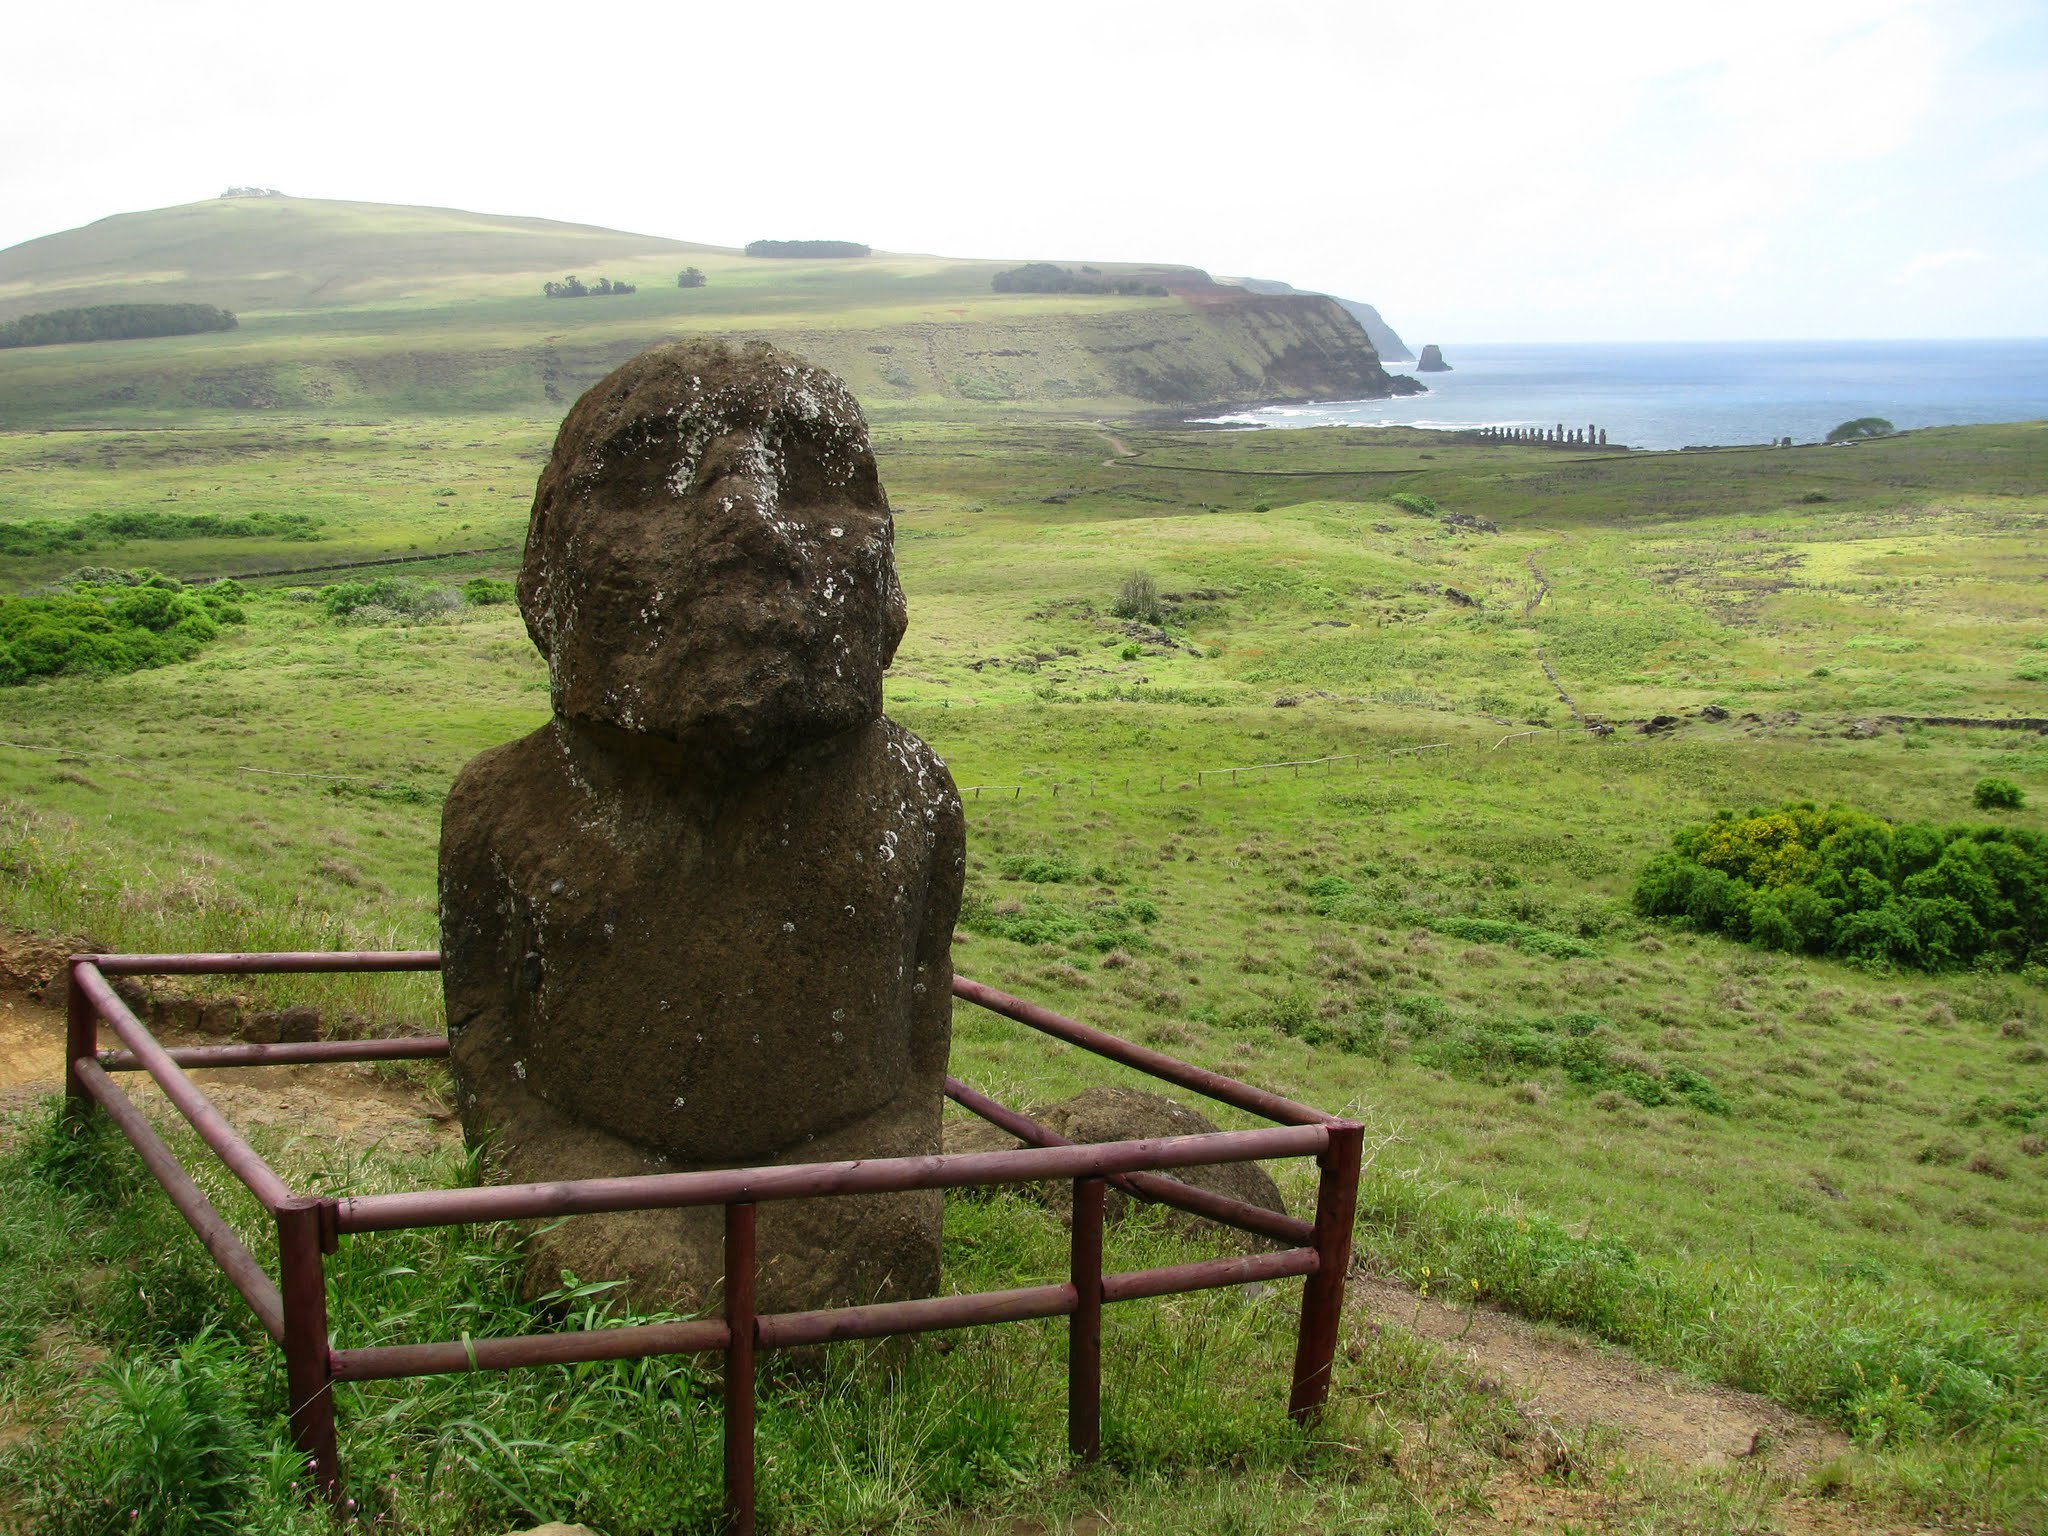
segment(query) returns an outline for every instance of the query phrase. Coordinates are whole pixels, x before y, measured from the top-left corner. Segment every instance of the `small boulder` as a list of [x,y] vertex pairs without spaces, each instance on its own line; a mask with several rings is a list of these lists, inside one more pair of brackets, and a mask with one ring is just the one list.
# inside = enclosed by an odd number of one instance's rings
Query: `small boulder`
[[282,1043],[307,1043],[323,1038],[322,1017],[319,1009],[310,1005],[297,1005],[280,1010],[263,1010],[247,1015],[241,1038],[251,1043],[269,1044]]
[[[1220,1128],[1207,1117],[1163,1095],[1115,1087],[1099,1087],[1054,1104],[1026,1109],[1027,1117],[1069,1142],[1092,1143],[1216,1133]],[[1276,1183],[1259,1163],[1235,1163],[1178,1169],[1169,1175],[1189,1185],[1285,1215],[1286,1206]],[[1012,1149],[1025,1145],[994,1125],[975,1119],[946,1126],[943,1147],[948,1154]],[[1062,1181],[1018,1187],[1070,1221],[1071,1184]],[[1161,1206],[1171,1222],[1188,1230],[1230,1231],[1195,1215]],[[1127,1213],[1131,1200],[1112,1186],[1105,1199],[1105,1221],[1120,1221]]]
[[1714,704],[1710,704],[1699,710],[1699,718],[1704,721],[1715,723],[1724,722],[1730,718],[1730,712],[1724,707]]

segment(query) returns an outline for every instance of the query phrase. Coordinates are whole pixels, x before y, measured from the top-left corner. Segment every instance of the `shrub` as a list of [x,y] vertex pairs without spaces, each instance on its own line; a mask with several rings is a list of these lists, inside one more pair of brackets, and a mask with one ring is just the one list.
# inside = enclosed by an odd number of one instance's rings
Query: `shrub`
[[1873,416],[1853,419],[1839,424],[1828,432],[1825,441],[1829,443],[1837,443],[1892,435],[1896,430],[1891,422],[1883,418]]
[[2025,803],[2025,795],[2020,786],[2009,780],[1996,777],[1984,777],[1977,782],[1973,791],[1973,802],[1977,809],[2021,809]]
[[1431,498],[1425,495],[1404,492],[1391,495],[1388,499],[1390,503],[1404,510],[1421,515],[1436,515],[1440,509],[1437,503]]
[[478,576],[463,584],[460,590],[462,599],[469,604],[479,606],[499,605],[514,601],[517,592],[513,582],[505,580]]
[[707,283],[707,276],[702,270],[694,266],[687,266],[677,274],[676,284],[679,288],[688,289],[705,287]]
[[[35,519],[0,524],[0,555],[28,555],[90,551],[106,545],[142,540],[180,541],[207,538],[272,538],[291,541],[318,541],[318,519],[306,514],[260,511],[233,518],[215,514],[136,511],[117,513],[94,513],[66,521]],[[100,568],[88,574],[113,579],[121,573]]]
[[401,577],[381,577],[373,580],[337,583],[321,588],[317,594],[324,613],[338,622],[358,624],[416,623],[444,616],[461,606],[464,595],[445,585]]
[[2048,839],[2018,828],[1890,824],[1851,808],[1793,804],[1738,816],[1729,811],[1675,834],[1672,850],[1649,859],[1636,880],[1632,901],[1641,915],[1683,919],[1695,927],[1777,949],[1832,955],[1870,965],[1937,969],[1983,963],[2018,970],[2048,955]]
[[1112,604],[1112,613],[1119,617],[1155,625],[1162,623],[1164,615],[1155,581],[1148,572],[1134,571],[1124,578],[1116,598]]
[[220,634],[222,626],[243,623],[246,616],[235,600],[246,594],[232,581],[194,590],[158,572],[145,571],[94,573],[63,591],[34,597],[0,598],[0,686],[20,684],[37,678],[62,674],[113,675],[186,660]]

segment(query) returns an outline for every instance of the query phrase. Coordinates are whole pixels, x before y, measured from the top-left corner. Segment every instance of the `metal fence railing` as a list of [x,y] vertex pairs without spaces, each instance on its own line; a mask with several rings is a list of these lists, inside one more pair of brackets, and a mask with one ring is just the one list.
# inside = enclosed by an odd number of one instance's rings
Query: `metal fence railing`
[[[754,1531],[756,1352],[1051,1316],[1068,1317],[1068,1436],[1071,1453],[1086,1460],[1099,1455],[1101,1314],[1104,1304],[1294,1276],[1305,1277],[1288,1410],[1297,1420],[1315,1417],[1328,1394],[1352,1242],[1363,1126],[1128,1042],[961,976],[954,979],[955,996],[1104,1057],[1277,1123],[1272,1128],[1075,1145],[949,1076],[947,1096],[1027,1144],[1014,1150],[335,1197],[295,1193],[188,1076],[188,1069],[446,1057],[446,1037],[165,1047],[114,990],[110,976],[435,970],[435,951],[73,956],[69,963],[66,1093],[72,1115],[104,1111],[128,1140],[285,1356],[292,1436],[330,1500],[344,1502],[334,1397],[335,1383],[689,1352],[724,1354],[724,1498],[732,1531]],[[475,1222],[721,1205],[726,1276],[721,1316],[608,1329],[363,1347],[338,1346],[329,1338],[327,1256],[345,1235]],[[808,1311],[760,1314],[756,1308],[755,1207],[763,1201],[1019,1183],[1071,1179],[1074,1199],[1069,1274],[1065,1283]],[[1284,1244],[1279,1250],[1105,1274],[1102,1241],[1105,1185]],[[246,1186],[276,1225],[278,1270],[274,1281],[111,1074],[144,1071],[225,1167]],[[1320,1168],[1314,1220],[1308,1222],[1183,1184],[1159,1170],[1312,1155]],[[100,1048],[103,1022],[121,1046]]]

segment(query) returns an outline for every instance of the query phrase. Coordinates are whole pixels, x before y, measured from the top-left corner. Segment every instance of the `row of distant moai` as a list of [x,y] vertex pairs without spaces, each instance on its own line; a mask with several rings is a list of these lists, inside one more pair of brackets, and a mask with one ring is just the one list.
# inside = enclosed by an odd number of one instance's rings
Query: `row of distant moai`
[[1583,428],[1568,428],[1561,422],[1553,428],[1526,428],[1492,427],[1480,428],[1477,435],[1484,442],[1534,443],[1567,446],[1607,446],[1607,430],[1590,424]]

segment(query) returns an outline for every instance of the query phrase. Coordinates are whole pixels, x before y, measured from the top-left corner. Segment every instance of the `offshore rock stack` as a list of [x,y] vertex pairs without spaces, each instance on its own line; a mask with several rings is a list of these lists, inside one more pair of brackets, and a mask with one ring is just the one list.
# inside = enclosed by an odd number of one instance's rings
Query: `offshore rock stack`
[[1477,436],[1480,441],[1488,443],[1507,443],[1567,447],[1608,447],[1607,429],[1592,424],[1568,428],[1561,422],[1550,428],[1488,427],[1478,429]]

